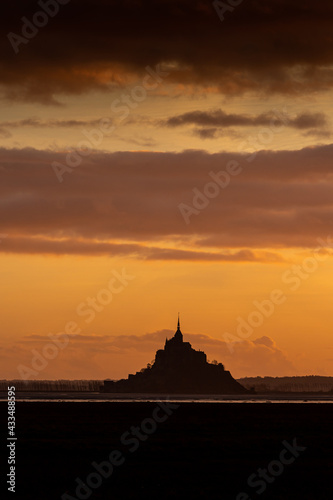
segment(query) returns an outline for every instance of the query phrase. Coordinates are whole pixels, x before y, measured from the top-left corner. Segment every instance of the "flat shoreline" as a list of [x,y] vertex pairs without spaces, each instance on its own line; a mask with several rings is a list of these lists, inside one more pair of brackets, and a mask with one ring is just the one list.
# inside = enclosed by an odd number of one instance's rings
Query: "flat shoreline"
[[[333,394],[321,393],[273,393],[242,395],[231,395],[197,394],[193,395],[189,394],[151,394],[129,393],[108,393],[77,391],[17,391],[15,397],[17,401],[24,400],[38,400],[43,401],[52,400],[57,401],[62,400],[75,401],[151,401],[169,400],[176,401],[190,402],[199,401],[208,402],[229,401],[259,402],[270,401],[299,401],[314,402],[318,401],[327,402],[333,402]],[[7,393],[0,391],[0,401],[7,401]]]

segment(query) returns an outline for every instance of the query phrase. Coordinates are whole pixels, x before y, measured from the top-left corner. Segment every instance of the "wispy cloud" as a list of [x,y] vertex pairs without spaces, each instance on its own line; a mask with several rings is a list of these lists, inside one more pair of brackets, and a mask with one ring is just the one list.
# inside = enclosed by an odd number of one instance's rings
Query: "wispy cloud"
[[0,248],[0,252],[9,253],[39,254],[52,255],[104,255],[112,257],[123,256],[146,260],[181,261],[222,262],[283,262],[284,260],[278,253],[263,251],[252,251],[248,249],[243,249],[236,251],[231,251],[225,250],[224,252],[191,250],[184,250],[177,248],[149,246],[144,244],[123,244],[107,241],[85,240],[81,238],[77,239],[61,239],[37,237],[22,237],[12,236],[3,241]]
[[[175,332],[171,330],[161,330],[141,335],[120,335],[80,334],[72,338],[64,351],[60,353],[58,357],[43,370],[42,378],[109,378],[119,378],[142,368],[154,358],[155,353],[164,343],[166,337],[171,338]],[[295,375],[298,371],[287,354],[278,347],[273,339],[266,336],[253,340],[248,340],[234,344],[234,353],[230,352],[226,342],[204,334],[188,333],[184,332],[185,340],[191,342],[193,348],[203,350],[207,355],[209,360],[215,359],[224,364],[226,369],[231,371],[232,375],[237,377],[264,375],[272,376],[283,375]],[[28,364],[31,359],[31,349],[41,350],[50,340],[48,336],[33,334],[24,337],[10,346],[1,346],[0,352],[1,368],[13,378],[18,376],[12,361],[15,355],[15,364]]]
[[91,126],[99,126],[101,118],[97,119],[83,120],[72,119],[64,120],[56,119],[42,120],[38,118],[30,118],[26,119],[0,122],[0,135],[5,138],[8,138],[12,136],[11,132],[7,129],[15,129],[28,127],[35,128],[79,128]]

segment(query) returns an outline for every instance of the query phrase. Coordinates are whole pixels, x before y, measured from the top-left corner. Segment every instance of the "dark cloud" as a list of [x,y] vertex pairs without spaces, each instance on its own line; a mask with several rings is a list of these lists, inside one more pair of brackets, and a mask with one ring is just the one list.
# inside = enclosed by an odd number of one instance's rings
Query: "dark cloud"
[[212,139],[217,137],[219,132],[220,131],[216,128],[203,128],[201,129],[196,129],[194,130],[194,134],[198,136],[202,139]]
[[135,139],[132,135],[127,137],[122,137],[117,134],[113,134],[113,138],[118,138],[116,139],[127,144],[130,144],[132,148],[134,144],[141,147],[157,147],[157,142],[151,137],[141,137],[139,136]]
[[322,129],[311,129],[303,133],[303,136],[308,137],[315,137],[319,139],[327,139],[331,137],[332,136],[332,132],[328,130]]
[[309,129],[318,127],[318,128],[327,126],[327,120],[326,116],[322,113],[302,113],[288,123],[289,126],[300,129]]
[[[7,138],[12,137],[12,134],[6,129],[15,129],[24,127],[41,128],[67,128],[84,127],[91,126],[95,127],[100,125],[101,121],[107,118],[94,119],[88,120],[78,120],[74,119],[66,120],[55,119],[47,120],[42,120],[38,118],[30,118],[26,119],[0,122],[0,136]],[[112,119],[107,119],[109,125],[112,123]]]
[[38,118],[30,118],[26,119],[13,121],[6,121],[0,122],[0,128],[4,127],[9,128],[32,127],[40,128],[49,127],[63,127],[67,128],[87,126],[95,126],[100,124],[100,122],[103,118],[87,120],[79,120],[75,119],[63,120],[58,119],[46,120],[42,120]]
[[[14,150],[0,149],[0,229],[9,236],[0,243],[0,250],[36,252],[122,254],[140,255],[145,259],[212,260],[261,260],[263,255],[252,254],[253,249],[274,246],[317,246],[317,237],[323,237],[330,234],[333,214],[332,186],[333,182],[332,158],[333,145],[306,148],[298,151],[261,151],[254,154],[226,153],[210,154],[200,151],[186,151],[182,153],[126,152],[110,153],[93,153],[83,158],[82,163],[64,176],[60,184],[52,167],[54,160],[66,166],[66,153],[60,153],[30,149]],[[231,176],[227,187],[212,187],[214,173],[223,176],[231,161],[240,169],[238,175]],[[197,209],[187,225],[179,208],[183,205]],[[224,249],[233,247],[249,253],[228,255]],[[202,245],[216,247],[217,254],[209,250],[203,252]],[[208,188],[209,198],[201,198]]]
[[268,4],[254,0],[243,2],[231,12],[225,14],[225,21],[221,22],[210,0],[136,0],[71,0],[68,4],[60,6],[59,12],[26,43],[19,45],[19,53],[15,53],[7,36],[9,32],[22,35],[23,15],[30,21],[40,8],[35,0],[15,0],[6,4],[0,20],[0,83],[7,98],[42,102],[46,104],[55,104],[59,94],[79,94],[92,90],[104,90],[143,77],[146,65],[166,64],[171,71],[167,82],[195,86],[216,86],[222,93],[233,94],[246,91],[275,92],[291,94],[330,89],[333,84],[333,51],[332,26],[333,4],[328,0],[315,3],[311,0],[271,0]]
[[278,113],[271,111],[254,116],[242,114],[228,114],[221,110],[214,110],[210,111],[193,111],[168,118],[164,123],[168,127],[176,127],[184,125],[195,125],[209,127],[216,127],[206,129],[201,133],[214,136],[217,127],[233,127],[285,126],[298,129],[311,129],[317,127],[323,127],[327,126],[327,117],[322,113],[302,113],[293,118],[290,117],[286,114]]

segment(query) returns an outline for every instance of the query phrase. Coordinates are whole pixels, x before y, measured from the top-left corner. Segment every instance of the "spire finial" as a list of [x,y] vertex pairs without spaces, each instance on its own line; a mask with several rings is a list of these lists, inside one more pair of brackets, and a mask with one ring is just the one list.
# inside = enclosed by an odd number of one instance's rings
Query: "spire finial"
[[180,323],[179,312],[178,314],[177,331],[176,330],[175,334],[173,338],[178,342],[176,343],[182,343],[183,341],[183,337],[182,333],[180,329]]

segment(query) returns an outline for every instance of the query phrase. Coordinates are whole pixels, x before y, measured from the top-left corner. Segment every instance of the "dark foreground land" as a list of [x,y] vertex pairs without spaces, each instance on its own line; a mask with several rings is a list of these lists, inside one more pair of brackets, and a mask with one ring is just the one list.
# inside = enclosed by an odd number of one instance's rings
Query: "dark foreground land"
[[[169,416],[156,402],[146,403],[16,402],[17,443],[16,450],[17,461],[16,465],[17,481],[15,494],[9,493],[8,498],[27,500],[43,500],[84,498],[110,500],[127,499],[230,499],[332,500],[333,404],[303,404],[253,404],[249,402],[234,404],[181,403],[178,408],[168,407]],[[102,484],[91,493],[81,490],[81,497],[75,493],[78,477],[85,483],[87,476],[96,471],[92,464],[108,460],[111,450],[120,450],[114,457],[124,457],[124,463],[115,467],[110,477],[99,481],[96,475],[91,477]],[[5,445],[7,424],[6,403],[2,402],[0,407],[2,446],[1,458],[6,457]],[[291,445],[296,440],[297,447],[307,447],[304,451],[286,452],[282,456],[291,463],[281,466],[278,458],[285,447],[284,440]],[[131,426],[138,426],[144,440],[133,440]],[[269,473],[266,480],[258,478],[258,469],[268,468],[275,476]],[[155,424],[146,420],[153,416],[166,421]],[[123,445],[119,440],[125,432],[129,432]],[[255,486],[248,486],[247,481],[250,475]],[[8,466],[1,467],[3,480]],[[69,496],[62,497],[66,491]]]

